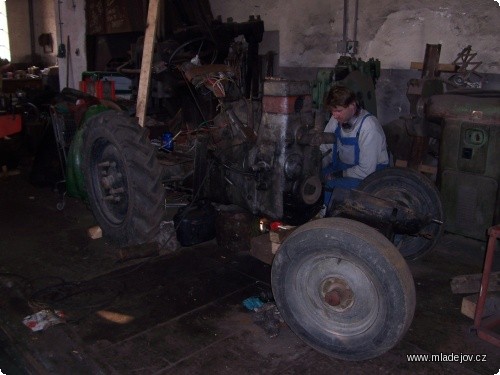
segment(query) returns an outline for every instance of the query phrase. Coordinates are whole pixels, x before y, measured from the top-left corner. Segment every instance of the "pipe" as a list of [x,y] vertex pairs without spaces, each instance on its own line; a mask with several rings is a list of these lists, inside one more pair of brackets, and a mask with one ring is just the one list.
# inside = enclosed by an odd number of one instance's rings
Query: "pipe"
[[33,0],[29,0],[28,2],[29,10],[29,16],[30,32],[31,52],[31,59],[33,64],[35,64],[35,58],[36,54],[35,45],[34,21],[34,17]]
[[343,38],[344,46],[347,41],[347,32],[348,14],[348,0],[344,0],[344,6],[343,25]]
[[355,0],[355,13],[354,24],[354,28],[353,41],[356,42],[357,38],[357,28],[358,16],[359,0]]

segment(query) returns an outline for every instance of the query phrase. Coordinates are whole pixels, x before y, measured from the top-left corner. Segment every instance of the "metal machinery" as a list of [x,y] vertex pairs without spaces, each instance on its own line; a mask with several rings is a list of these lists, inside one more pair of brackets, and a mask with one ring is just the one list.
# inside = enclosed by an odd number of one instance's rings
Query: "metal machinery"
[[[474,73],[475,68],[468,72],[464,63],[452,66],[452,75],[447,80],[440,77],[439,65],[440,45],[427,45],[421,79],[411,79],[408,83],[407,96],[410,103],[410,115],[406,118],[398,120],[384,126],[389,148],[392,152],[395,159],[407,161],[410,168],[417,170],[424,163],[437,165],[436,183],[440,190],[446,220],[443,228],[447,231],[481,240],[486,239],[486,230],[500,220],[500,192],[499,188],[500,178],[499,152],[500,92],[479,89],[477,83],[468,83],[467,77]],[[470,63],[470,45],[457,56]]]
[[442,95],[431,96],[425,110],[426,121],[439,123],[442,128],[439,157],[439,182],[446,219],[445,230],[480,240],[486,239],[486,230],[500,220],[500,92],[466,89]]
[[[192,59],[194,64],[227,64],[232,66],[234,71],[233,79],[238,81],[246,98],[257,98],[259,94],[260,82],[258,47],[263,37],[264,25],[260,17],[250,16],[248,21],[237,23],[230,19],[224,23],[220,18],[207,20],[205,24],[186,27],[165,39],[156,43],[152,69],[152,80],[148,103],[148,112],[151,117],[164,121],[173,118],[181,109],[184,120],[194,127],[215,116],[214,98],[210,96],[199,96],[195,99],[179,67],[185,63],[189,64]],[[132,77],[132,98],[136,100],[139,83],[139,76],[144,45],[144,38],[140,37],[131,47],[131,59],[118,67],[116,71]],[[235,42],[235,38],[243,36],[246,45],[243,49],[241,42]]]
[[[210,87],[220,102],[221,110],[214,120],[215,127],[210,131],[202,131],[193,141],[192,152],[183,153],[181,143],[175,156],[194,160],[194,171],[186,174],[191,176],[193,199],[204,198],[216,202],[237,204],[256,215],[300,226],[282,243],[273,263],[272,285],[277,305],[286,322],[305,341],[318,350],[335,357],[350,360],[360,360],[378,356],[396,344],[403,336],[411,323],[415,304],[415,291],[410,271],[403,257],[415,258],[429,251],[440,236],[442,215],[437,191],[427,179],[417,172],[407,169],[389,168],[366,179],[359,191],[347,192],[335,213],[336,217],[309,221],[321,205],[322,193],[320,177],[321,161],[320,144],[331,141],[313,123],[309,83],[275,79],[264,82],[261,121],[252,128],[236,114],[239,101],[225,100],[212,78],[216,74],[219,83],[231,84],[230,71],[220,72],[221,66],[207,66],[197,73],[185,71],[193,83],[202,80],[205,88]],[[146,131],[125,113],[101,105],[89,107],[70,148],[68,179],[72,178],[79,194],[87,194],[90,206],[105,236],[110,240],[124,246],[154,240],[160,233],[160,225],[164,212],[164,189],[162,183],[187,182],[187,178],[175,178],[180,169],[158,159],[158,150],[151,146]],[[89,98],[85,96],[79,105],[84,109]]]
[[[175,64],[195,102],[190,111],[205,113],[196,98],[210,96],[218,106],[216,116],[207,121],[176,130],[176,147],[167,153],[151,144],[148,129],[138,126],[137,120],[110,103],[102,102],[97,106],[88,95],[71,92],[76,110],[82,119],[69,150],[67,179],[72,182],[71,194],[87,199],[97,221],[108,239],[122,246],[157,240],[161,237],[161,223],[164,218],[165,186],[191,192],[193,205],[202,198],[219,203],[230,203],[238,205],[257,217],[279,220],[297,227],[281,244],[273,262],[271,279],[274,297],[281,314],[297,335],[314,348],[334,357],[349,360],[363,360],[381,355],[399,342],[411,324],[415,306],[415,291],[412,276],[404,258],[413,259],[430,251],[442,232],[442,212],[438,191],[424,176],[410,169],[390,168],[368,177],[357,191],[346,192],[331,218],[311,220],[318,210],[322,200],[320,144],[333,141],[314,120],[312,109],[312,94],[308,82],[268,79],[263,84],[263,97],[261,103],[249,100],[236,85],[238,70],[225,64],[194,64],[192,50],[181,63]],[[168,69],[176,55],[175,49],[160,65]],[[167,129],[176,123],[163,123]],[[194,50],[195,58],[200,47]]]
[[[262,116],[256,136],[236,136],[230,147],[217,158],[209,174],[209,182],[204,193],[216,201],[232,203],[246,208],[251,212],[258,215],[264,215],[273,220],[282,220],[293,225],[301,224],[311,219],[318,211],[321,204],[322,188],[320,177],[321,165],[321,154],[318,147],[322,139],[322,130],[314,127],[310,89],[308,82],[272,79],[264,82],[264,95],[262,101]],[[248,129],[253,135],[255,129]]]

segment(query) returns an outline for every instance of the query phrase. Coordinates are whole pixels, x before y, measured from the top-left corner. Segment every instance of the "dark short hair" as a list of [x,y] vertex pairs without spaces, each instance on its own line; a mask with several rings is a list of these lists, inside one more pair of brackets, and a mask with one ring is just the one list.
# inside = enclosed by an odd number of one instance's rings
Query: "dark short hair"
[[356,103],[356,94],[346,87],[339,85],[334,85],[329,91],[325,98],[324,102],[324,106],[328,108],[333,108],[339,106],[346,107],[353,103]]

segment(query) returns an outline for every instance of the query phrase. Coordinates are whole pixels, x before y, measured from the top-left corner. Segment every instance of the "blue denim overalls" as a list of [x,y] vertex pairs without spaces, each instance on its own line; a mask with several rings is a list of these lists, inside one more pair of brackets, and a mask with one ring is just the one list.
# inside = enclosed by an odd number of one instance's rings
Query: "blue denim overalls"
[[[342,137],[340,123],[335,130],[336,141],[333,145],[332,164],[323,169],[323,174],[330,173],[340,172],[359,164],[360,149],[359,144],[359,135],[364,122],[367,117],[371,116],[371,114],[366,114],[362,119],[359,129],[354,137]],[[362,179],[347,177],[339,177],[332,180],[326,181],[325,186],[324,204],[328,207],[332,194],[332,190],[335,188],[354,189],[361,183]],[[354,163],[352,164],[343,163],[339,158],[338,153],[337,141],[343,145],[354,146]],[[377,164],[376,170],[380,170],[386,168],[389,164]]]

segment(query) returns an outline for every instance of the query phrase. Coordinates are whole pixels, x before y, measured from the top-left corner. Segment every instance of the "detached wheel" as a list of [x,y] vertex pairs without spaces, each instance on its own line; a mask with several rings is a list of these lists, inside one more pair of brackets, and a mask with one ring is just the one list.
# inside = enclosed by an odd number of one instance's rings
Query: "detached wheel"
[[[422,174],[414,170],[406,168],[388,168],[383,170],[375,172],[362,181],[360,185],[357,189],[381,198],[395,201],[404,206],[422,214],[429,215],[434,219],[444,222],[444,214],[439,192],[434,184],[426,177]],[[432,250],[443,233],[445,225],[433,222],[414,235],[409,235],[395,234],[394,241],[395,245],[407,260],[414,260],[425,255],[427,253]]]
[[391,242],[379,232],[363,223],[341,218],[327,218],[310,222],[300,227],[285,240],[274,259],[272,270],[272,282],[273,294],[278,308],[286,323],[300,338],[315,349],[332,357],[344,360],[363,360],[376,357],[388,351],[401,340],[412,322],[415,306],[415,290],[412,276],[404,259]]
[[164,191],[161,181],[161,169],[156,158],[156,153],[149,141],[146,130],[142,128],[131,118],[120,112],[109,110],[92,117],[86,124],[83,136],[83,147],[84,153],[82,165],[86,189],[91,209],[105,236],[117,245],[124,246],[139,244],[152,241],[158,232],[164,212]]

